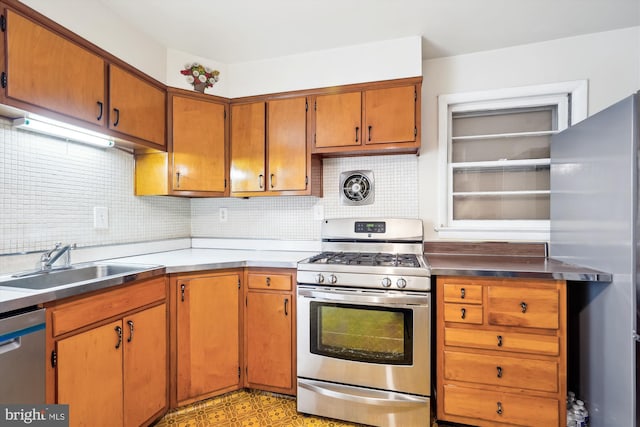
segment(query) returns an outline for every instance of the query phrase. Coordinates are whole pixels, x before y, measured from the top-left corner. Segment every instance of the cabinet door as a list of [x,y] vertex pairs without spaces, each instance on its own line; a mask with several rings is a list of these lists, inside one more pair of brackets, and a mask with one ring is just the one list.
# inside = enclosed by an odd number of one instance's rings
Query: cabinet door
[[265,191],[265,147],[265,112],[266,104],[262,102],[231,106],[231,170],[230,175],[232,192],[258,192]]
[[252,385],[261,385],[288,389],[292,387],[292,362],[291,358],[292,342],[292,315],[291,298],[290,294],[258,292],[251,291],[247,293],[246,311],[247,357],[247,382]]
[[177,402],[212,393],[217,390],[233,387],[239,383],[238,371],[240,366],[239,355],[239,275],[234,274],[222,276],[213,276],[179,280],[177,290]]
[[105,112],[105,65],[102,58],[24,17],[8,9],[7,14],[7,34],[6,38],[7,60],[7,97],[15,99],[95,124],[100,125],[104,123]]
[[111,64],[109,68],[109,93],[110,105],[109,128],[137,138],[142,139],[161,146],[165,146],[166,106],[166,95],[164,91],[127,71],[115,65]]
[[123,424],[123,405],[122,394],[123,386],[122,363],[122,321],[117,321],[62,340],[57,342],[57,403],[69,405],[71,426],[102,426],[109,427]]
[[267,140],[268,154],[268,180],[267,189],[271,191],[306,190],[307,166],[306,123],[306,97],[268,101],[268,119],[267,124],[268,136]]
[[416,142],[416,120],[415,116],[416,104],[416,89],[414,85],[401,87],[370,90],[364,91],[365,116],[365,144],[373,144],[407,142]]
[[124,426],[140,426],[167,406],[167,318],[166,303],[126,317],[123,322],[124,332]]
[[172,121],[173,190],[184,191],[204,191],[225,192],[226,169],[225,154],[225,105],[196,99],[177,96],[172,97]]
[[348,93],[317,96],[314,107],[316,123],[314,144],[316,148],[346,146],[356,146],[361,145],[362,136],[361,121],[361,92]]

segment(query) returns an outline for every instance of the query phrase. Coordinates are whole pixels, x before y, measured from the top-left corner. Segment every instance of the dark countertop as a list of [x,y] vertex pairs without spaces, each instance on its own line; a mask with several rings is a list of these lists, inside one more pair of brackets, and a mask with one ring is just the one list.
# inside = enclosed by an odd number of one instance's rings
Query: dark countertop
[[515,278],[532,278],[574,281],[587,281],[610,282],[612,278],[611,274],[587,268],[569,264],[551,258],[541,257],[493,255],[447,254],[426,254],[425,258],[430,265],[432,276],[445,275],[468,276],[485,276]]

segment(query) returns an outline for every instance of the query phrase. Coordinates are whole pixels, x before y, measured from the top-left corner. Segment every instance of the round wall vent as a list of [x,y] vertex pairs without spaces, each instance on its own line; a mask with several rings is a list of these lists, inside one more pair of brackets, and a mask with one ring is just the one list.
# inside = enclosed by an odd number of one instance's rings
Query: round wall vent
[[374,203],[374,188],[373,171],[347,171],[340,174],[340,191],[342,204],[347,205],[366,205]]

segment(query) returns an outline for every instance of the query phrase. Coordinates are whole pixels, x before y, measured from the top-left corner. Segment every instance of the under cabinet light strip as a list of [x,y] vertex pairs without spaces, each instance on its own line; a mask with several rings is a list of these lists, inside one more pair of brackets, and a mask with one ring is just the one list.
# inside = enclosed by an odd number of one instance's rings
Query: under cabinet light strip
[[48,119],[41,119],[31,117],[13,119],[13,126],[17,128],[39,133],[60,138],[67,140],[105,148],[112,147],[115,145],[113,138],[69,125],[63,123],[51,121]]

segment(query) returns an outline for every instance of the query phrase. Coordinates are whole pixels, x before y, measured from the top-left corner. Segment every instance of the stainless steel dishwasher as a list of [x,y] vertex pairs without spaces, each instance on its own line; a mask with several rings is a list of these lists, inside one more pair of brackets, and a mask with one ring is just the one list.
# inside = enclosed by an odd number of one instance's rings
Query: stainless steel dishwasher
[[0,315],[0,379],[0,402],[4,404],[45,404],[45,309],[32,309]]

